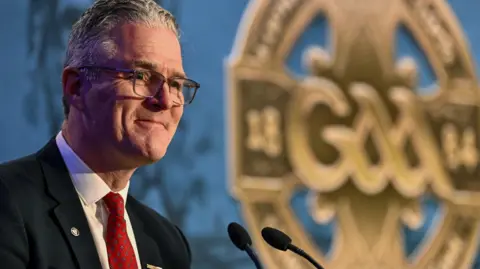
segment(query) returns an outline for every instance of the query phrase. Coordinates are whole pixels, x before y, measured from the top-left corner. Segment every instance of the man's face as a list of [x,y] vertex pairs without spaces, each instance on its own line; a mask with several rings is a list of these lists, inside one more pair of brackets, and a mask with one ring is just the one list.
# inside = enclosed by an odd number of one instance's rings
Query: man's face
[[[92,82],[91,89],[86,90],[84,94],[84,102],[83,123],[87,132],[96,140],[121,155],[126,162],[145,163],[157,161],[165,155],[168,146],[176,130],[183,113],[183,106],[176,105],[168,95],[168,86],[164,85],[159,94],[154,98],[146,98],[136,95],[133,90],[132,81],[114,72],[100,72],[100,76]],[[117,45],[116,57],[104,65],[111,67],[141,70],[153,70],[167,78],[184,74],[181,55],[181,49],[175,34],[170,29],[149,27],[138,24],[124,24],[111,31]]]

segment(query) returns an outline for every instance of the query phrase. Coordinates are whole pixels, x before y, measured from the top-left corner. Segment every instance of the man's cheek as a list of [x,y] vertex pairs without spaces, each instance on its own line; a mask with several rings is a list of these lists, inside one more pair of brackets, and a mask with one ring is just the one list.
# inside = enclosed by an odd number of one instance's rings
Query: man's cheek
[[98,90],[96,93],[96,100],[98,105],[101,106],[107,106],[112,107],[116,102],[116,93],[113,89],[105,88],[104,89]]
[[173,120],[176,126],[177,125],[178,125],[182,117],[183,113],[183,107],[175,107],[177,108],[173,108],[172,115]]

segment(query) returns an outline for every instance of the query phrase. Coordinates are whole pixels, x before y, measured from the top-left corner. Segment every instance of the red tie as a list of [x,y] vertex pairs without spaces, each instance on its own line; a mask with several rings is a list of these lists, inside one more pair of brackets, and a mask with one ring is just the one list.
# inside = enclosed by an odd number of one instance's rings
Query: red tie
[[106,236],[106,241],[109,263],[111,269],[136,269],[138,268],[135,254],[126,230],[126,222],[124,218],[124,214],[125,208],[122,196],[116,193],[109,192],[103,199],[110,213],[108,219],[107,231]]

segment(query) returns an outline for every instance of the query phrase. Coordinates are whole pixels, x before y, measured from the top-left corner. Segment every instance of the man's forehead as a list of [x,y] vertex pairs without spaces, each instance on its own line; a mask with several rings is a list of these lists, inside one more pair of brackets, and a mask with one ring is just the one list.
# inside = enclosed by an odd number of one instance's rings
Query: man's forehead
[[127,23],[119,25],[116,30],[112,30],[111,34],[114,35],[115,42],[118,47],[118,56],[125,60],[125,64],[127,64],[131,67],[141,67],[150,69],[161,72],[184,73],[182,59],[180,43],[172,30],[162,27],[151,27],[141,24],[135,24]]

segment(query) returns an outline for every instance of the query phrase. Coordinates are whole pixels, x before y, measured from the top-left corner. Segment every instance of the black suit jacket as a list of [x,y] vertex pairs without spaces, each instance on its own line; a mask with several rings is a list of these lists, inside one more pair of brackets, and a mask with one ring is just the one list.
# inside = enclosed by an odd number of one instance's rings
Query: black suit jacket
[[[0,269],[101,269],[100,261],[84,211],[65,164],[53,138],[44,148],[35,154],[0,165]],[[166,219],[131,196],[129,196],[126,205],[126,209],[130,217],[136,240],[141,263],[141,269],[145,269],[148,264],[166,269],[189,269],[191,262],[191,253],[187,242],[181,231]],[[72,228],[76,228],[79,232],[78,236],[73,235]]]

